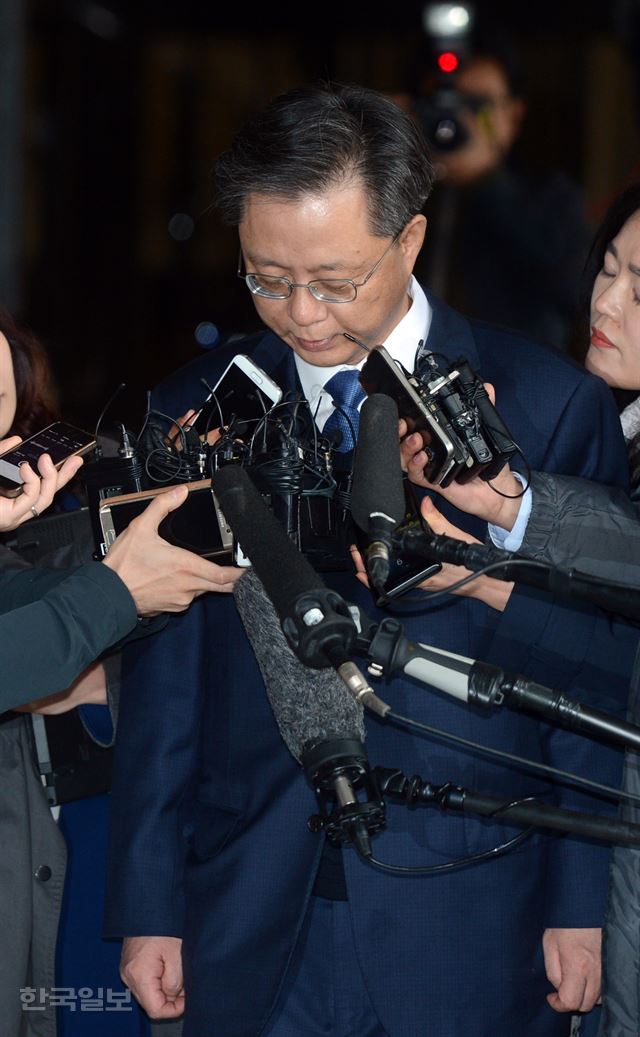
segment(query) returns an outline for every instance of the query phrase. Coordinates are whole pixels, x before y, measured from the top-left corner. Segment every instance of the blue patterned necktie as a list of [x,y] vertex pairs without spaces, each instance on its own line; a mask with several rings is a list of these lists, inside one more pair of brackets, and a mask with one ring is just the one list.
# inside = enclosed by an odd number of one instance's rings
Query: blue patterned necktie
[[342,439],[335,449],[344,454],[354,449],[359,426],[359,413],[358,406],[366,395],[359,382],[359,369],[339,371],[324,385],[324,391],[330,395],[335,405],[334,411],[327,420],[322,430],[324,436],[338,430],[342,435]]

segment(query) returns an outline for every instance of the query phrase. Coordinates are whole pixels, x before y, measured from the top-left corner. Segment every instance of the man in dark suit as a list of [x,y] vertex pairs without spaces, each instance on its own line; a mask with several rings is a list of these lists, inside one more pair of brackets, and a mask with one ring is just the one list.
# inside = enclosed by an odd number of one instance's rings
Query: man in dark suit
[[[599,931],[606,888],[608,849],[583,840],[535,833],[512,853],[419,877],[387,874],[363,863],[351,849],[333,851],[306,827],[316,799],[280,736],[238,616],[228,601],[209,595],[154,640],[129,649],[116,761],[106,934],[127,937],[122,974],[154,1018],[177,1018],[186,1007],[184,1037],[312,1037],[452,1037],[559,1036],[569,1033],[569,1011],[590,1010],[599,993]],[[372,345],[381,343],[410,370],[419,341],[452,360],[462,354],[496,390],[503,416],[531,467],[577,474],[623,486],[627,467],[617,417],[605,386],[560,355],[505,332],[469,322],[425,293],[411,274],[426,231],[422,208],[431,187],[431,171],[418,128],[383,96],[357,88],[299,90],[278,99],[243,128],[216,167],[222,215],[239,229],[244,276],[267,331],[199,359],[167,380],[156,392],[155,405],[165,413],[181,414],[202,400],[201,376],[214,381],[235,353],[246,353],[285,390],[303,390],[319,429],[339,428],[345,465],[358,421],[357,373],[366,355],[343,332]],[[493,662],[611,710],[622,711],[634,637],[590,611],[571,609],[534,591],[514,591],[504,611],[492,613],[480,601],[450,599],[405,622],[409,637]],[[513,713],[488,716],[399,679],[387,689],[396,710],[479,742],[611,783],[620,781],[619,754]],[[537,776],[374,721],[366,726],[370,761],[515,799],[541,794],[566,806],[584,806],[585,796]],[[517,830],[501,821],[431,815],[389,806],[386,831],[376,838],[376,858],[410,868],[444,865],[488,851],[513,837]],[[374,614],[368,593],[346,572],[327,577],[333,587]],[[482,538],[484,525],[452,511],[457,525]],[[350,417],[340,421],[334,402]]]

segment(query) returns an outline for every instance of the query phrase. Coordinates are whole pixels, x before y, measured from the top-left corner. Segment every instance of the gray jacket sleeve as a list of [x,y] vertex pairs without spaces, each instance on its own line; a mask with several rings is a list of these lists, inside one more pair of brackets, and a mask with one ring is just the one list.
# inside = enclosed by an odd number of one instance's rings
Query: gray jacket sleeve
[[0,712],[67,688],[83,669],[109,647],[130,633],[138,625],[135,604],[125,585],[115,573],[99,562],[90,562],[69,575],[36,569],[0,572],[0,636],[2,675],[0,679]]
[[582,571],[608,580],[640,586],[640,506],[632,502],[624,491],[573,477],[534,473],[532,478],[533,508],[519,553],[535,558],[564,569],[573,567]]

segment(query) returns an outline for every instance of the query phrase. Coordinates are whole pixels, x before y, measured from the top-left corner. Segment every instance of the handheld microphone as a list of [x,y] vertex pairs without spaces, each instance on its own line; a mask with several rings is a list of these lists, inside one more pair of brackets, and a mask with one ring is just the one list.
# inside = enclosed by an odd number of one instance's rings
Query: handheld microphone
[[431,560],[462,566],[474,572],[493,565],[492,577],[501,580],[512,580],[548,591],[564,599],[588,603],[636,621],[640,620],[640,590],[628,584],[609,582],[575,569],[563,570],[518,553],[503,550],[486,544],[466,543],[444,535],[429,534],[421,530],[410,529],[394,535],[393,543],[396,550],[413,552]]
[[[369,543],[364,552],[364,559],[370,582],[379,593],[384,593],[384,587],[389,575],[393,533],[404,517],[405,505],[398,439],[398,410],[395,401],[383,394],[373,394],[364,401],[360,414],[360,428],[354,463],[354,473],[352,491],[352,515],[359,528],[368,535]],[[396,442],[396,451],[390,445]]]
[[369,835],[384,826],[384,806],[371,773],[364,745],[365,734],[362,707],[346,694],[344,686],[333,670],[312,670],[298,660],[287,644],[272,604],[254,570],[250,570],[237,582],[234,592],[237,607],[263,677],[272,711],[281,735],[291,754],[301,765],[316,794],[320,808],[317,828],[326,830],[329,837],[336,842],[352,841],[362,855],[371,856]]
[[350,658],[358,633],[353,617],[341,596],[326,587],[316,572],[287,536],[281,524],[270,512],[248,474],[242,467],[229,465],[219,470],[214,479],[216,496],[226,519],[251,562],[278,614],[289,645],[304,664],[313,668],[335,667],[351,694],[380,715],[385,715],[389,707],[378,698]]

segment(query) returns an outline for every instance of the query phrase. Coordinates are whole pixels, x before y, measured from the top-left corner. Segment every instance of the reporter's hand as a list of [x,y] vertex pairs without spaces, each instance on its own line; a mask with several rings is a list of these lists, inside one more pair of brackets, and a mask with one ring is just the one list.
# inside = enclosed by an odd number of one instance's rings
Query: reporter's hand
[[[50,506],[56,493],[75,476],[83,463],[83,459],[77,456],[68,458],[60,468],[56,469],[49,455],[45,454],[38,459],[38,475],[27,462],[21,466],[20,472],[23,479],[22,489],[17,496],[9,497],[3,496],[0,488],[0,531],[12,530],[32,518],[38,516]],[[0,454],[19,445],[20,437],[13,437],[0,442]]]
[[139,616],[152,616],[162,612],[179,612],[185,610],[194,598],[208,592],[231,592],[236,582],[242,574],[242,570],[232,566],[220,566],[186,550],[168,544],[158,533],[158,526],[170,512],[184,503],[188,494],[187,485],[180,485],[157,495],[141,514],[116,538],[103,563],[115,571],[127,586],[135,602]]
[[123,982],[129,987],[140,1004],[152,1019],[175,1019],[184,1014],[185,1002],[181,953],[182,941],[177,937],[125,937],[121,958],[120,972]]
[[[182,450],[184,445],[183,440],[183,434],[182,429],[186,432],[192,429],[199,412],[193,409],[189,409],[186,413],[179,418],[169,431],[168,438],[172,444],[177,450]],[[222,428],[210,428],[206,436],[200,436],[201,441],[205,442],[209,445],[214,445],[222,436]]]
[[[434,491],[466,514],[474,515],[503,529],[511,530],[518,516],[523,492],[522,487],[507,465],[491,480],[491,484],[477,477],[464,484],[453,482],[445,488],[429,483],[424,476],[424,469],[428,459],[419,433],[414,433],[401,441],[401,462],[411,481],[415,484]],[[406,432],[406,426],[402,420],[400,424],[401,436],[403,427]]]
[[[489,576],[477,576],[473,581],[453,593],[478,599],[498,611],[504,611],[513,589],[513,583],[494,579]],[[421,503],[421,514],[435,534],[449,536],[467,543],[480,543],[477,539],[454,525],[443,516],[429,497],[425,497]],[[440,571],[417,586],[421,589],[430,592],[445,590],[460,580],[472,574],[466,568],[445,563]]]

